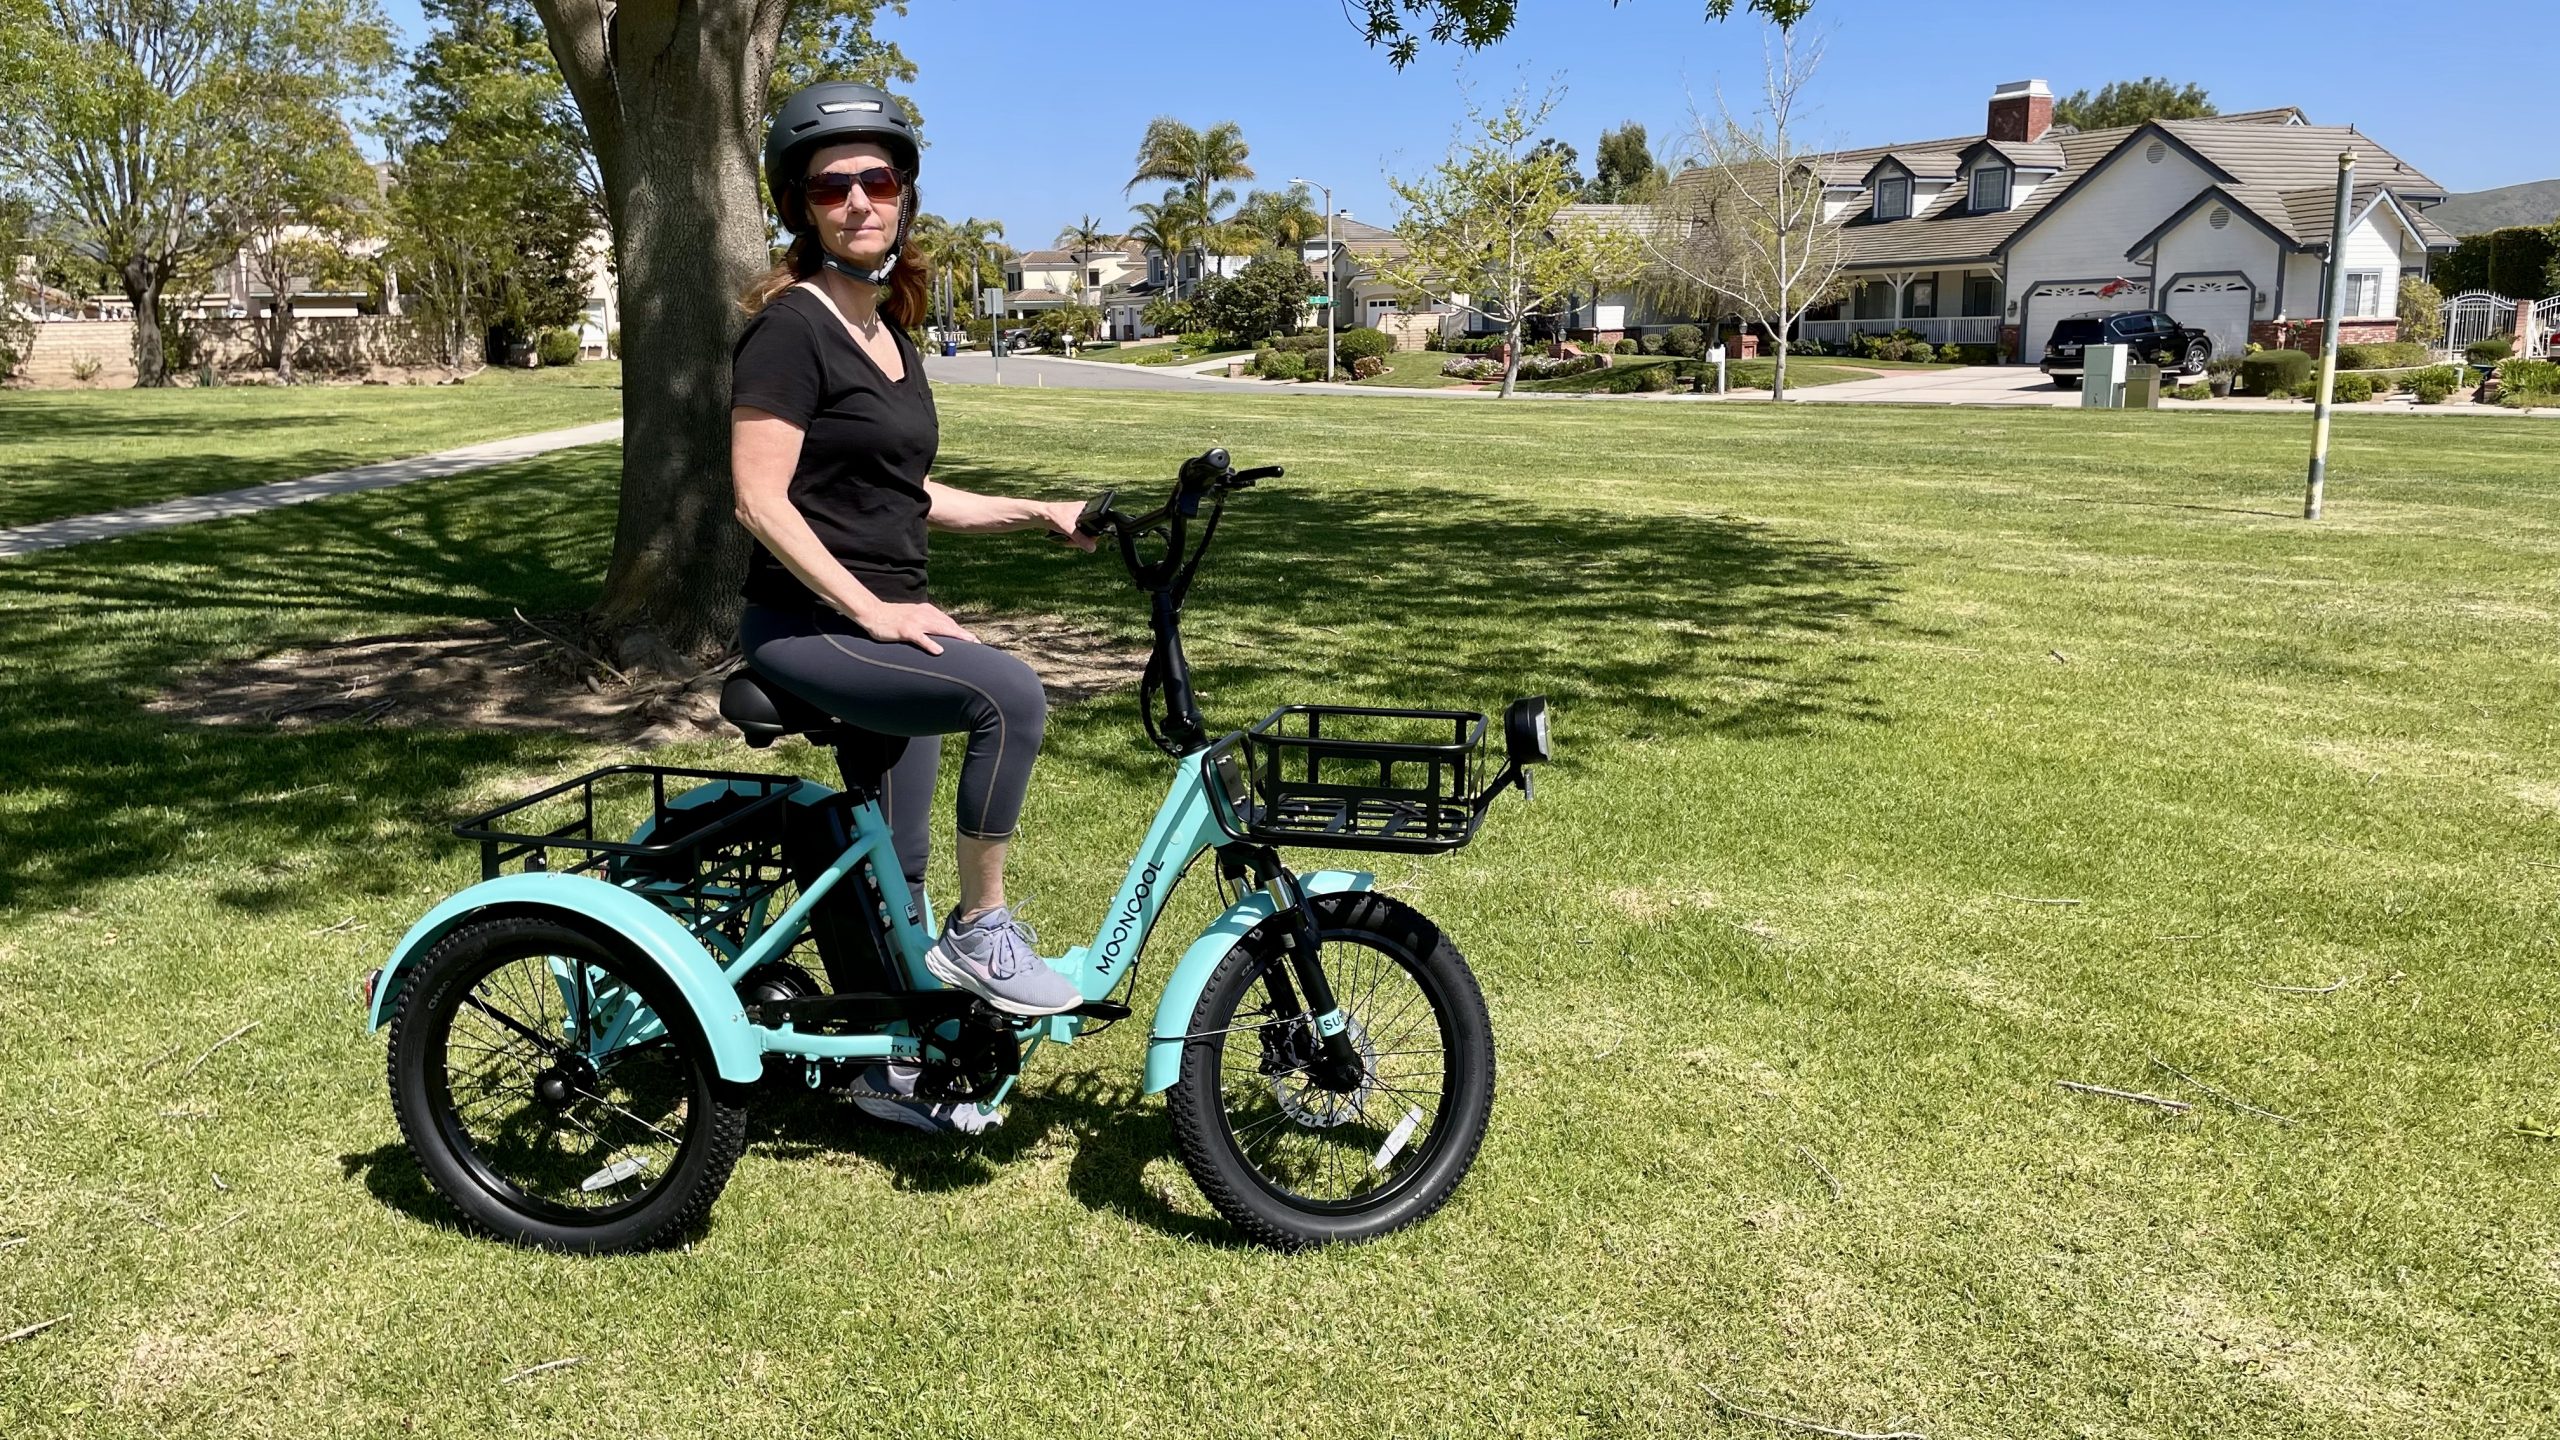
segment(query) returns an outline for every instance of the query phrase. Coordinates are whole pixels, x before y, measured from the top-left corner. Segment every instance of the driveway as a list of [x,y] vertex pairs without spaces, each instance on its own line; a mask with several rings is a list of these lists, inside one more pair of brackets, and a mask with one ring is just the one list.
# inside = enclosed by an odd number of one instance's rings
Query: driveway
[[2078,390],[2062,390],[2032,366],[1968,366],[1952,370],[1899,372],[1868,380],[1805,388],[1791,393],[1788,399],[1805,403],[1887,403],[1996,406],[2076,407],[2082,402]]

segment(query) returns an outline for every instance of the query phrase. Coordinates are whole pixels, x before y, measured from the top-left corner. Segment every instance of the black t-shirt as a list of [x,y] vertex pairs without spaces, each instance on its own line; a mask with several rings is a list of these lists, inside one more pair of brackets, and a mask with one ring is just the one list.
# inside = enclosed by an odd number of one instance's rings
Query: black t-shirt
[[[893,384],[859,346],[823,298],[797,285],[777,297],[749,321],[733,352],[732,403],[768,412],[802,427],[805,437],[787,494],[829,552],[874,594],[889,602],[927,601],[928,497],[924,487],[938,448],[938,420],[919,354],[899,326],[888,326],[904,365],[905,378]],[[751,603],[806,612],[824,604],[760,543],[756,546],[742,592]]]

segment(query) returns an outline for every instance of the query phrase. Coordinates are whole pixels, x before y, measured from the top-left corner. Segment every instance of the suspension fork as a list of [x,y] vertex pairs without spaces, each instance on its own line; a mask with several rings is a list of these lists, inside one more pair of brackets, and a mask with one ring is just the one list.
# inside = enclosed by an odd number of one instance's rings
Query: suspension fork
[[[1289,959],[1287,974],[1269,972],[1266,982],[1275,991],[1274,998],[1284,1013],[1297,1004],[1310,1020],[1317,1038],[1316,1054],[1308,1073],[1322,1086],[1343,1093],[1359,1088],[1366,1070],[1320,958],[1320,940],[1308,900],[1295,875],[1267,848],[1254,857],[1253,868],[1260,887],[1275,902],[1275,916],[1284,922],[1281,938]],[[1288,994],[1288,977],[1295,977],[1297,995]]]

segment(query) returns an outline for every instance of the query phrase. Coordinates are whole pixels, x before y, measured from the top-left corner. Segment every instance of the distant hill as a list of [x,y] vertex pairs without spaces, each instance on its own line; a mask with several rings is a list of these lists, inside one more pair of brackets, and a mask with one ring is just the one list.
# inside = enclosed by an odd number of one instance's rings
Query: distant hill
[[2445,202],[2427,211],[2429,218],[2457,236],[2475,234],[2509,226],[2548,224],[2560,219],[2560,178],[2448,196]]

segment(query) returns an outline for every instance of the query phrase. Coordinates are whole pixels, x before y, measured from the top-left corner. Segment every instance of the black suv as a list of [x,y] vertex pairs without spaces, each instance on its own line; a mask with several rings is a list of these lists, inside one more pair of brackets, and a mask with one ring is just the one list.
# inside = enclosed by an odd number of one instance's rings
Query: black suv
[[2083,380],[2083,349],[2093,344],[2122,344],[2131,347],[2133,363],[2160,363],[2188,374],[2202,373],[2213,356],[2213,344],[2204,330],[2181,325],[2165,312],[2147,310],[2127,312],[2090,312],[2058,321],[2049,339],[2040,368],[2062,389],[2077,389]]

